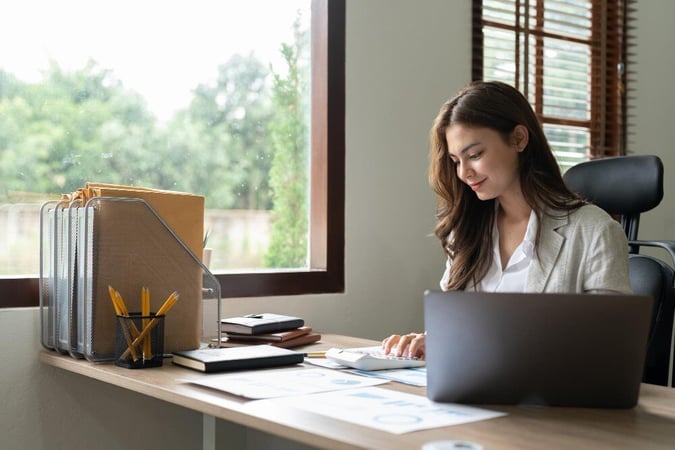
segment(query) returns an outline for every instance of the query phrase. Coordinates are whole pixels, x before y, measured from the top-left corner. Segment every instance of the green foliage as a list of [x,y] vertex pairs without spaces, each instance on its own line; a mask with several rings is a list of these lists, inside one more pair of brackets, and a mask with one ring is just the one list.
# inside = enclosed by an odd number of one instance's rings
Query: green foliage
[[[261,63],[252,56],[246,57],[236,55],[219,68],[219,75],[214,86],[202,84],[198,86],[188,112],[182,119],[199,125],[201,137],[211,150],[212,157],[206,164],[203,177],[199,181],[198,186],[207,186],[214,202],[219,198],[231,209],[271,209],[271,204],[268,177],[272,156],[272,148],[266,127],[272,116],[269,88],[267,81],[268,72]],[[172,129],[180,128],[173,125]]]
[[207,208],[273,210],[272,240],[264,262],[267,267],[305,267],[307,258],[308,202],[308,141],[309,127],[308,33],[300,31],[299,19],[294,25],[294,43],[281,45],[281,50],[287,69],[283,74],[273,73],[253,56],[235,56],[219,67],[216,81],[197,85],[190,105],[165,123],[160,123],[149,110],[142,96],[128,89],[108,70],[91,61],[78,71],[66,72],[54,62],[40,83],[26,83],[0,69],[0,198],[9,199],[14,192],[56,195],[75,190],[88,181],[135,185],[191,192],[205,195]]
[[207,207],[221,209],[271,209],[271,198],[268,181],[272,147],[266,127],[272,115],[268,71],[253,57],[236,56],[219,68],[218,82],[213,86],[198,85],[190,108],[179,112],[166,124],[158,123],[139,95],[126,89],[111,73],[91,61],[80,70],[68,74],[53,63],[43,82],[32,84],[20,81],[10,74],[0,71],[0,196],[8,197],[12,192],[58,194],[76,189],[88,181],[117,183],[186,191],[206,195]]
[[110,182],[126,182],[139,178],[141,173],[137,164],[148,147],[154,125],[154,119],[146,110],[141,98],[123,90],[121,85],[112,78],[110,73],[90,62],[86,67],[72,74],[66,74],[58,66],[53,65],[44,84],[29,84],[14,80],[7,94],[0,98],[0,187],[5,195],[13,191],[48,193],[70,192],[89,179]]
[[308,81],[301,66],[303,53],[307,48],[307,36],[299,31],[298,21],[295,25],[295,41],[293,45],[283,44],[282,51],[288,70],[284,78],[276,73],[274,79],[273,97],[276,114],[270,128],[274,149],[274,158],[270,173],[270,183],[273,194],[273,221],[269,251],[265,256],[265,264],[269,267],[306,267],[307,261],[308,214],[307,209],[308,196],[307,189],[308,157],[308,105],[303,103],[303,98],[308,98],[304,93],[308,88]]

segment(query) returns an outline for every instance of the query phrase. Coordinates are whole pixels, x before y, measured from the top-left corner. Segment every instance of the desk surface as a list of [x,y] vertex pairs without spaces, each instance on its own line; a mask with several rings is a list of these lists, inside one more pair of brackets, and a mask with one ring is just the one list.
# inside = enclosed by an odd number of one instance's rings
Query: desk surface
[[[675,388],[642,384],[639,405],[631,410],[619,410],[522,406],[484,405],[485,408],[507,412],[508,416],[479,422],[396,435],[344,422],[304,411],[281,406],[275,409],[258,407],[256,403],[231,395],[175,381],[196,372],[166,362],[163,367],[144,370],[129,370],[110,364],[95,364],[42,349],[39,358],[43,363],[178,405],[238,424],[321,448],[340,449],[420,449],[424,443],[436,440],[458,439],[478,442],[487,449],[568,448],[601,449],[634,449],[638,448],[661,449],[675,449]],[[334,346],[349,347],[373,345],[373,341],[334,335],[324,335],[320,343],[305,348],[309,350],[321,350]],[[424,395],[425,389],[389,382],[381,387]]]

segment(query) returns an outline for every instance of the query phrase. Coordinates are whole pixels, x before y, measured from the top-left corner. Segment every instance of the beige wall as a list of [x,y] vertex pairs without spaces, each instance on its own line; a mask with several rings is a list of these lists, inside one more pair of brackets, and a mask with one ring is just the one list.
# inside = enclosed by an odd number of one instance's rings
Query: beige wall
[[[434,224],[434,201],[426,182],[427,132],[441,101],[453,94],[470,79],[470,0],[347,0],[346,195],[346,293],[338,295],[311,295],[295,297],[226,300],[224,304],[226,314],[256,311],[279,311],[301,315],[318,330],[379,339],[395,331],[421,330],[423,326],[421,300],[423,289],[436,287],[443,268],[443,260],[435,240],[428,236]],[[6,449],[119,449],[128,441],[110,427],[110,422],[117,419],[123,428],[135,430],[134,423],[146,419],[154,435],[149,439],[132,430],[133,448],[156,449],[190,449],[201,448],[202,415],[41,365],[35,360],[39,345],[39,321],[36,309],[0,310],[0,346],[3,363],[0,367],[0,432]],[[667,173],[675,173],[675,154],[669,147],[675,96],[670,80],[675,58],[661,43],[675,40],[675,31],[667,21],[675,15],[675,1],[653,0],[638,3],[638,72],[633,99],[637,113],[630,118],[634,136],[630,148],[637,153],[656,153],[663,158]],[[675,239],[675,197],[672,178],[667,179],[665,205],[644,219],[642,236],[648,237],[647,232]]]
[[675,30],[671,23],[675,13],[675,3],[667,0],[641,0],[637,6],[637,38],[634,53],[636,75],[629,81],[631,114],[629,118],[629,135],[628,150],[635,154],[656,154],[663,160],[665,172],[664,181],[664,198],[660,206],[644,215],[641,222],[639,235],[640,239],[666,239],[675,240],[675,139],[672,131],[675,120],[675,54],[671,46],[675,38]]

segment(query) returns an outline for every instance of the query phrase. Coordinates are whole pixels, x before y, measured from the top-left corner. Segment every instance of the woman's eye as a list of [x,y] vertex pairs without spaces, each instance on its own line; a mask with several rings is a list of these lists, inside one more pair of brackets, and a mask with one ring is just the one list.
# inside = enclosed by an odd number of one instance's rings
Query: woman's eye
[[474,153],[469,156],[470,159],[474,160],[480,158],[481,155],[482,157],[483,152],[481,151]]

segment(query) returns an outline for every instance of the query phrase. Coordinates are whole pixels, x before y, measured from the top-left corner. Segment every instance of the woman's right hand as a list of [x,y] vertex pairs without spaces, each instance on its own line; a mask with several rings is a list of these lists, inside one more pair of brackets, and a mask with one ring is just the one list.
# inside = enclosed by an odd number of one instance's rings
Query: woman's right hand
[[398,357],[402,356],[407,357],[414,357],[420,359],[425,359],[425,333],[410,333],[405,335],[392,335],[382,341],[382,349],[385,354],[391,354]]

